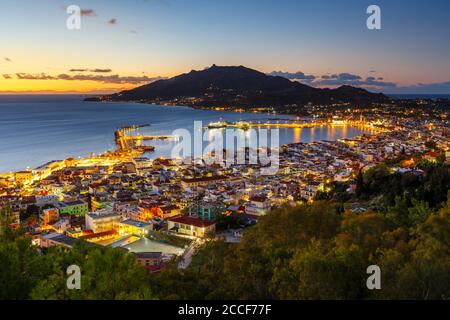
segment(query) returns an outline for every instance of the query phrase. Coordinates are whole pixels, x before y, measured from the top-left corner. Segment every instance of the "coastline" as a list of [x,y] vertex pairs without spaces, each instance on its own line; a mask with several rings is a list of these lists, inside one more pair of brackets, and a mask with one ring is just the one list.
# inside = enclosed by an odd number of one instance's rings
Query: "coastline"
[[[238,111],[231,109],[225,110],[222,108],[218,109],[204,108],[196,106],[182,105],[159,105],[154,103],[135,101],[126,102],[118,101],[99,101],[103,103],[111,103],[118,104],[122,103],[131,104],[139,104],[156,107],[175,107],[186,108],[196,110],[206,111],[223,112],[237,114],[244,113],[249,113],[244,110]],[[68,160],[70,161],[74,161],[74,157],[78,157],[75,161],[78,161],[82,164],[86,164],[95,163],[99,164],[103,163],[106,159],[109,163],[113,162],[114,150],[110,149],[93,156],[91,154],[87,156],[81,157],[76,156],[71,156],[59,161],[64,162]],[[25,168],[17,170],[12,170],[8,172],[4,172],[0,173],[0,177],[10,177],[18,172],[27,171],[37,171],[38,168],[45,166],[46,163],[35,166],[36,167],[32,169]],[[333,123],[317,122],[304,125],[308,128],[311,128],[333,126]],[[376,127],[363,125],[364,124],[354,123],[344,123],[349,126],[372,130],[378,130]],[[295,117],[291,114],[277,113],[255,112],[255,111],[251,113],[264,115]],[[311,121],[309,117],[297,117],[297,119],[291,119],[287,121]],[[132,157],[130,155],[122,157],[121,162],[130,160]],[[280,120],[275,118],[272,119],[268,117],[267,122]],[[260,124],[255,124],[254,127],[265,126],[265,122]],[[282,145],[292,144],[296,144],[296,142],[287,142]],[[273,124],[274,127],[283,126],[283,124]],[[338,126],[341,126],[345,124],[339,123]],[[57,160],[50,160],[50,162],[54,162]],[[323,138],[318,140],[324,140]]]
[[[5,178],[12,178],[16,174],[21,172],[32,171],[39,171],[38,167],[39,168],[44,167],[49,164],[59,163],[59,169],[62,169],[63,167],[67,167],[67,164],[76,164],[76,166],[82,167],[88,165],[95,165],[99,166],[104,165],[106,161],[109,165],[122,163],[124,162],[131,161],[133,157],[131,154],[121,156],[120,158],[114,159],[114,156],[117,151],[108,150],[105,152],[97,155],[84,157],[79,157],[75,159],[71,157],[61,160],[53,160],[44,164],[40,165],[34,169],[26,169],[14,171],[7,173],[0,173],[0,177]],[[295,145],[310,144],[314,143],[318,141],[326,141],[335,142],[339,140],[332,140],[320,139],[320,140],[309,142],[296,142],[286,143],[280,146],[280,148],[287,146]],[[318,124],[313,127],[308,127],[304,129],[313,129],[319,127],[333,127],[333,124]],[[36,180],[42,179],[48,177],[53,172],[47,172],[38,176]],[[378,129],[366,127],[360,127],[366,130],[371,130],[375,131]],[[352,138],[353,139],[358,138],[367,134],[368,133],[363,133]],[[354,125],[350,124],[349,126],[354,127],[358,127],[358,125]],[[261,126],[265,126],[263,123]],[[338,126],[344,126],[343,124]],[[375,132],[371,134],[377,134]]]

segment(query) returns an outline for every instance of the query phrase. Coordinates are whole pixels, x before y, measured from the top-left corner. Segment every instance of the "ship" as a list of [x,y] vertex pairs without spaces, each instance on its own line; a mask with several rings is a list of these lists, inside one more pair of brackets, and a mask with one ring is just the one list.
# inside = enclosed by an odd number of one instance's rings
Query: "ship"
[[214,129],[223,128],[227,127],[228,123],[224,121],[219,121],[217,122],[210,122],[207,127],[210,129]]
[[238,121],[240,122],[236,122],[235,126],[240,129],[244,130],[248,130],[250,127],[250,123],[245,121]]

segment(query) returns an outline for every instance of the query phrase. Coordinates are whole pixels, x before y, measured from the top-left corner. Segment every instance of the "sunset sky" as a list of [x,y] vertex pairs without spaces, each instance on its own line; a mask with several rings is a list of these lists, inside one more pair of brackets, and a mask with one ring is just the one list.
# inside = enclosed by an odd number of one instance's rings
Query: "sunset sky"
[[[261,0],[118,0],[112,1],[2,0],[0,6],[0,93],[96,92],[110,92],[132,87],[163,77],[169,77],[195,69],[199,70],[211,65],[243,65],[264,72],[278,74],[318,87],[349,84],[389,93],[450,93],[450,1],[376,1],[354,0],[339,1]],[[366,26],[366,9],[372,3],[381,7],[382,30],[368,30]],[[83,11],[80,30],[66,29],[66,7],[73,4],[80,6]]]

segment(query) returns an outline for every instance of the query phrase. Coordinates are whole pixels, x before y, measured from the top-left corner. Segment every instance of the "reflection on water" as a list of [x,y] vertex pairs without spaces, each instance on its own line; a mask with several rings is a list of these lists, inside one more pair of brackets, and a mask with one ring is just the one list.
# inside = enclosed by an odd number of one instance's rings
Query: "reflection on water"
[[[68,97],[48,98],[37,97],[15,100],[11,97],[6,100],[0,99],[0,172],[23,169],[28,166],[32,168],[49,161],[71,157],[86,156],[92,152],[98,153],[114,149],[114,131],[121,127],[136,124],[151,124],[151,126],[140,130],[143,134],[156,135],[167,135],[180,128],[188,129],[193,137],[194,121],[202,120],[203,126],[221,119],[232,122],[243,120],[266,122],[272,115],[248,113],[237,113],[218,111],[197,110],[185,107],[175,107],[159,106],[130,103],[103,103],[83,102],[77,95]],[[279,144],[299,142],[311,142],[317,140],[334,140],[345,137],[353,137],[367,131],[359,127],[324,127],[295,129],[279,128]],[[150,141],[156,148],[155,152],[148,155],[152,157],[164,156],[169,158],[175,141]],[[262,127],[256,131],[262,135],[266,128]],[[242,131],[243,136],[250,134]]]

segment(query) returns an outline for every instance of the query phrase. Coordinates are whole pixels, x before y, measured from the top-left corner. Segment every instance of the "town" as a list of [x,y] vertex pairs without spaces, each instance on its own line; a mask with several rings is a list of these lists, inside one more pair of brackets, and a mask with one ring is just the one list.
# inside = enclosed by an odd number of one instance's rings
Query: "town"
[[196,251],[203,242],[218,238],[230,243],[238,243],[248,226],[258,223],[258,219],[273,209],[285,206],[296,206],[314,201],[318,194],[325,194],[330,191],[334,182],[348,182],[348,193],[356,192],[355,176],[382,162],[402,156],[404,160],[389,167],[393,171],[422,173],[413,165],[421,160],[450,162],[449,119],[445,112],[415,107],[404,110],[392,108],[351,109],[344,108],[334,109],[332,118],[319,105],[309,109],[316,125],[335,127],[364,125],[371,132],[354,138],[283,145],[280,149],[279,169],[276,175],[260,175],[261,164],[238,164],[227,166],[216,164],[207,165],[205,159],[186,164],[181,159],[149,158],[142,156],[154,147],[141,145],[142,140],[163,139],[177,139],[171,136],[130,136],[126,134],[141,126],[121,128],[116,133],[117,150],[78,159],[55,160],[33,169],[0,174],[0,207],[10,207],[13,213],[13,228],[23,227],[36,246],[43,249],[53,246],[71,247],[79,238],[93,245],[121,248],[135,255],[140,264],[153,272],[158,272],[169,260],[178,259],[180,268],[186,268]]

